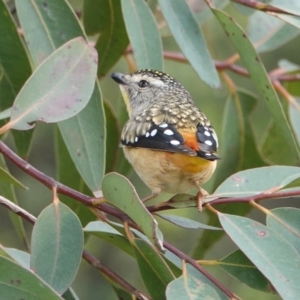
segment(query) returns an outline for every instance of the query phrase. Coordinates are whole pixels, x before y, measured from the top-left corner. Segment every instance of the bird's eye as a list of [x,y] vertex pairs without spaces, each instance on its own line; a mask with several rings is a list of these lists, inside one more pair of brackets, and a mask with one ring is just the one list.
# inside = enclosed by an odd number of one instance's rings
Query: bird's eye
[[142,81],[139,81],[138,86],[142,88],[148,87],[149,84],[148,81],[144,80],[140,80]]

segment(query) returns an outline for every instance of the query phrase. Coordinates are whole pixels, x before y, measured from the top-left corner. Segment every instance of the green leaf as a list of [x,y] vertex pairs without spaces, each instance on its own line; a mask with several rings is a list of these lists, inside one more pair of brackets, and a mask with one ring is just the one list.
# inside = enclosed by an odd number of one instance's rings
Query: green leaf
[[15,186],[18,187],[25,189],[27,189],[23,184],[10,174],[7,170],[0,167],[0,180],[2,180]]
[[[99,85],[95,84],[94,91],[88,104],[81,112],[74,117],[58,124],[63,137],[72,158],[81,175],[87,184],[96,194],[100,187],[105,168],[105,119],[104,112]],[[53,52],[57,48],[69,40],[79,36],[84,36],[81,26],[74,12],[66,0],[54,0],[48,1],[40,0],[30,1],[16,0],[16,6],[21,25],[24,32],[25,38],[28,43],[30,52],[36,65],[37,65]]]
[[248,31],[249,37],[251,41],[254,45],[258,52],[265,52],[269,51],[274,50],[287,43],[299,35],[299,30],[296,28],[278,19],[273,16],[270,16],[265,13],[259,11],[255,11],[249,19],[248,27]]
[[246,91],[239,90],[234,97],[229,96],[226,102],[223,116],[222,133],[222,140],[220,144],[220,150],[219,154],[221,158],[227,158],[221,160],[218,166],[215,178],[214,185],[217,186],[229,176],[238,171],[244,169],[263,166],[264,164],[259,155],[256,148],[248,116],[252,111],[257,101],[255,96]]
[[97,33],[100,34],[95,47],[97,49],[99,57],[98,64],[98,76],[104,76],[123,54],[129,42],[123,18],[120,0],[109,1],[105,0],[85,0],[83,4],[83,22],[87,35],[93,35]]
[[[297,165],[298,161],[297,157],[290,155],[290,146],[283,142],[284,138],[280,131],[279,126],[275,121],[271,121],[264,131],[264,135],[261,142],[260,147],[259,146],[261,155],[266,162],[271,165],[277,164],[280,165]],[[280,151],[277,151],[278,147],[280,147]]]
[[298,252],[300,255],[300,209],[285,207],[287,208],[280,208],[272,209],[267,216],[267,226],[277,233],[284,239],[292,245]]
[[74,290],[71,288],[70,288],[62,295],[63,299],[68,300],[79,300],[79,298],[76,294]]
[[255,266],[245,255],[242,251],[236,250],[224,258],[219,261],[218,265],[237,280],[246,285],[256,290],[269,293],[276,293],[273,286],[270,283]]
[[[21,88],[30,75],[31,73],[31,68],[29,58],[23,42],[17,30],[17,27],[9,10],[4,1],[0,1],[0,80],[0,109],[1,111],[12,106],[13,102]],[[13,132],[15,142],[19,155],[25,157],[29,149],[32,135],[32,133],[17,132]],[[4,118],[10,117],[10,110],[9,115]]]
[[163,245],[163,237],[161,232],[158,228],[157,222],[149,212],[139,198],[134,188],[127,178],[119,174],[115,173],[110,173],[104,177],[102,185],[104,198],[112,204],[117,207],[124,212],[136,222],[138,226],[142,229],[143,233],[154,243],[159,250],[164,250]]
[[220,81],[212,59],[207,49],[205,41],[201,31],[193,14],[190,10],[185,0],[159,0],[160,7],[167,22],[173,34],[173,36],[184,54],[201,79],[210,86],[215,88],[220,86]]
[[222,230],[222,228],[219,228],[207,225],[187,218],[175,215],[165,214],[156,213],[156,215],[174,224],[184,228],[193,229],[199,229],[218,230]]
[[296,274],[298,274],[300,269],[300,257],[295,249],[274,231],[256,221],[243,217],[218,213],[219,219],[225,231],[234,242],[254,264],[261,272],[272,284],[279,294],[286,300],[296,300],[300,292],[300,287],[298,277]]
[[96,67],[97,55],[94,49],[89,46],[81,37],[68,42],[57,50],[44,61],[28,80],[18,95],[12,107],[10,121],[12,124],[11,128],[21,130],[31,129],[34,125],[30,124],[39,120],[50,123],[64,120],[73,116],[85,107],[90,97],[94,87],[94,82],[96,74]]
[[203,283],[199,280],[189,274],[183,274],[183,275],[171,282],[168,286],[166,292],[167,299],[172,300],[180,300],[184,299],[191,300],[206,300],[213,299],[217,300],[220,299],[217,293],[209,286]]
[[135,239],[134,246],[136,257],[141,275],[144,283],[146,285],[147,289],[153,300],[160,300],[165,299],[165,290],[169,282],[175,279],[175,278],[168,266],[162,258],[157,250],[155,249],[143,240],[139,239]]
[[62,299],[59,295],[54,292],[50,287],[34,274],[30,271],[23,268],[9,259],[4,257],[0,256],[0,291],[2,299],[15,299],[38,300],[57,300]]
[[278,166],[272,166],[268,167],[264,167],[242,171],[235,174],[231,176],[222,183],[211,196],[216,197],[214,196],[223,197],[245,197],[259,194],[265,192],[270,192],[273,188],[274,192],[280,189],[284,187],[296,179],[300,177],[300,167]]
[[[79,173],[73,161],[58,129],[56,127],[55,136],[55,153],[58,160],[60,164],[57,164],[57,180],[71,188],[72,188],[79,192],[89,195],[90,191],[82,178]],[[71,208],[81,221],[82,226],[84,226],[90,222],[90,221],[95,220],[95,216],[91,210],[86,206],[81,203],[70,198],[64,195],[60,195],[60,200]]]
[[[27,249],[29,249],[29,243],[27,235],[24,226],[23,219],[19,216],[14,213],[9,211],[9,215],[12,222],[20,238],[24,244]],[[1,195],[7,199],[8,199],[14,203],[14,204],[19,205],[18,202],[13,185],[10,184],[2,180],[0,180],[0,191]],[[4,158],[3,155],[0,155],[0,167],[8,172],[8,169]]]
[[[300,143],[300,113],[298,109],[296,109],[294,105],[290,104],[289,105],[289,112],[291,124],[297,138],[299,145]],[[300,107],[300,99],[297,99],[296,101]]]
[[[211,287],[218,295],[219,299],[225,300],[229,300],[226,294],[217,286],[200,272],[191,265],[187,264],[186,267],[188,275],[189,274],[204,284]],[[181,269],[182,267],[182,262],[179,257],[175,255],[171,252],[167,250],[164,254],[164,257],[178,268]]]
[[27,253],[23,251],[16,249],[12,248],[4,247],[0,244],[0,255],[2,256],[6,256],[9,258],[10,258],[16,262],[21,266],[24,268],[29,270],[30,268],[30,255]]
[[94,221],[90,223],[84,228],[84,232],[92,234],[98,237],[119,248],[123,251],[132,256],[134,256],[134,253],[132,247],[127,238],[126,238],[110,225],[102,221]]
[[255,84],[273,117],[275,122],[279,125],[279,129],[285,139],[285,143],[290,147],[290,156],[292,156],[299,160],[300,155],[297,143],[283,110],[282,106],[264,67],[253,46],[242,29],[230,16],[223,12],[212,8],[213,12],[222,26],[225,32],[227,32],[229,37],[236,49],[249,72],[250,76]]
[[162,43],[155,19],[150,9],[145,1],[135,0],[121,0],[123,15],[127,31],[137,64],[139,69],[148,69],[163,70]]
[[104,105],[106,120],[107,137],[106,142],[106,164],[105,173],[107,173],[113,171],[115,167],[118,153],[119,153],[120,149],[119,145],[120,141],[119,142],[120,136],[120,130],[118,120],[109,104],[110,103],[104,102]]
[[32,271],[40,276],[46,282],[51,286],[59,293],[65,292],[74,279],[79,267],[80,262],[83,249],[83,234],[81,225],[78,218],[68,207],[57,200],[52,204],[44,209],[38,217],[33,229],[32,236],[32,242],[31,267]]

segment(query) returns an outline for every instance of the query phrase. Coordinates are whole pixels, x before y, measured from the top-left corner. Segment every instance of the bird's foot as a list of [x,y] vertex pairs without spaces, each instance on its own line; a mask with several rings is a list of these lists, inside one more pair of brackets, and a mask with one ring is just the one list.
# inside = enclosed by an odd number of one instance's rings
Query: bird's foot
[[199,187],[199,192],[197,194],[197,203],[198,211],[201,212],[202,212],[202,207],[204,202],[204,198],[209,195],[208,192],[207,193],[204,189],[200,188]]

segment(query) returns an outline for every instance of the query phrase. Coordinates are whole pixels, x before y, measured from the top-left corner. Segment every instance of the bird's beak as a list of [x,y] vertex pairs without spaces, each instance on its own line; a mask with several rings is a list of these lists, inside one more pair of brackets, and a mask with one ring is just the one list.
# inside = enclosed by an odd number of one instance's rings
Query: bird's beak
[[112,73],[111,76],[117,83],[123,85],[127,85],[125,77],[125,75],[120,73]]

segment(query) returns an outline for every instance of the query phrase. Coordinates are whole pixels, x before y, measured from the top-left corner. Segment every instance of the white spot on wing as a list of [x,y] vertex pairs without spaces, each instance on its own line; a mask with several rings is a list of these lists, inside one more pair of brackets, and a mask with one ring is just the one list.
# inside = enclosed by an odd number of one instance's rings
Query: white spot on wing
[[212,142],[210,140],[206,140],[205,143],[207,145],[212,146]]
[[157,129],[153,129],[150,134],[152,137],[156,135],[157,131]]
[[162,128],[167,128],[168,126],[168,124],[167,123],[163,123],[158,126]]
[[138,137],[135,137],[135,142],[138,142]]
[[146,132],[146,136],[145,134],[146,138],[148,138],[150,134],[149,132]]
[[205,153],[206,156],[211,156],[211,153]]
[[211,135],[209,131],[205,131],[204,133],[206,136],[210,136]]
[[168,129],[167,128],[164,132],[164,134],[169,135],[173,135],[174,133],[172,130]]
[[171,144],[175,146],[180,145],[180,142],[177,140],[171,140],[170,143]]

